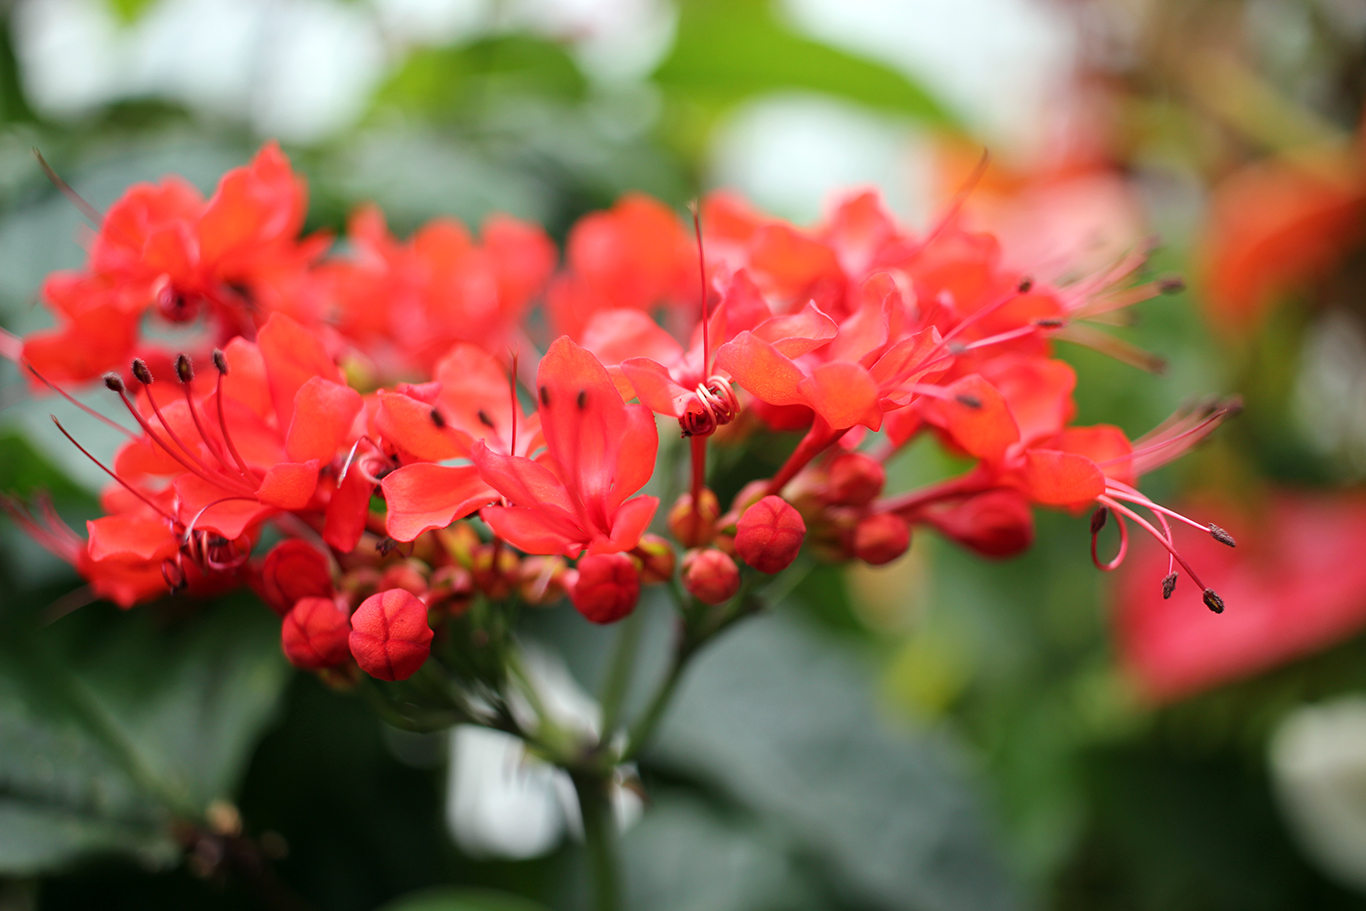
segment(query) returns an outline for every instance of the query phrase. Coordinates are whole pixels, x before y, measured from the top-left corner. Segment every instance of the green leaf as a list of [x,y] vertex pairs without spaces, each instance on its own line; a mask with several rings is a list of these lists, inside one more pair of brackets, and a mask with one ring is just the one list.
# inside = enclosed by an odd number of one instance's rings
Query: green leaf
[[768,0],[736,0],[724,3],[703,1],[682,3],[675,47],[652,76],[660,86],[688,100],[727,106],[765,92],[803,90],[818,92],[933,123],[949,124],[955,118],[924,89],[890,67],[847,53],[799,35],[775,18]]
[[106,0],[107,4],[118,20],[126,25],[134,24],[155,0]]
[[232,797],[251,751],[277,704],[287,669],[278,651],[278,624],[264,607],[245,599],[195,605],[199,615],[169,622],[150,607],[124,613],[101,604],[88,607],[48,628],[36,629],[12,617],[0,634],[0,875],[26,875],[53,869],[94,852],[133,853],[154,864],[169,863],[178,854],[167,825],[175,818],[198,820],[211,801]]
[[548,911],[544,905],[510,894],[488,890],[441,887],[413,893],[385,904],[377,911]]
[[890,909],[910,907],[940,911],[1004,909],[1017,907],[1016,895],[988,831],[984,812],[967,779],[965,757],[944,735],[895,728],[871,699],[872,675],[846,650],[783,616],[767,616],[737,628],[698,656],[647,760],[675,772],[717,783],[732,797],[821,859],[837,882],[864,906]]

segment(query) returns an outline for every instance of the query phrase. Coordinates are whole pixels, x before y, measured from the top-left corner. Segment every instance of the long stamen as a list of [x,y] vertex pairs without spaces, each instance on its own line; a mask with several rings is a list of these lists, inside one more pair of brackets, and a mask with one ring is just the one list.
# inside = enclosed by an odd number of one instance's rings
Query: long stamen
[[179,524],[175,518],[121,478],[87,450],[66,430],[54,415],[50,415],[50,417],[61,433],[81,452],[115,481],[137,497],[158,513],[171,522]]
[[[195,451],[184,443],[161,412],[152,392],[153,377],[145,362],[135,358],[133,365],[133,372],[136,379],[143,384],[149,403],[169,438],[184,451],[185,455],[200,469],[199,474],[207,480],[220,486],[229,486],[240,483],[236,479],[222,475],[199,458]],[[222,480],[215,480],[216,476]]]
[[98,411],[82,403],[41,374],[30,362],[25,358],[22,362],[24,367],[49,388],[60,395],[80,410],[122,433],[132,439],[137,439],[137,434]]
[[509,388],[511,425],[509,445],[509,455],[517,455],[518,415],[519,409],[518,405],[516,387],[518,368],[518,352],[513,350],[511,362],[512,367],[509,377]]
[[[218,463],[232,475],[241,475],[240,471],[225,458],[218,443],[206,431],[200,419],[190,385],[194,378],[193,366],[187,355],[181,353],[176,362],[176,370],[194,426],[205,445]],[[241,480],[252,481],[250,477],[243,475]]]
[[225,355],[220,349],[214,349],[213,358],[218,374],[215,393],[217,414],[221,433],[228,450],[244,477],[249,478],[255,478],[253,473],[239,453],[228,430],[225,418],[223,399],[223,378],[228,372],[228,367]]
[[[1210,588],[1205,585],[1191,566],[1176,550],[1172,543],[1148,522],[1135,512],[1110,497],[1103,495],[1096,500],[1134,521],[1147,531],[1166,548],[1169,553],[1191,578],[1202,591],[1204,603],[1215,613],[1222,613],[1224,606],[1222,599]],[[1167,586],[1164,579],[1164,593]]]
[[1091,519],[1091,555],[1093,563],[1098,569],[1108,572],[1117,569],[1126,557],[1129,541],[1127,525],[1122,516],[1116,514],[1116,523],[1120,536],[1120,545],[1117,553],[1109,562],[1101,562],[1098,555],[1098,541],[1099,533],[1106,523],[1109,510],[1103,506],[1096,510]]

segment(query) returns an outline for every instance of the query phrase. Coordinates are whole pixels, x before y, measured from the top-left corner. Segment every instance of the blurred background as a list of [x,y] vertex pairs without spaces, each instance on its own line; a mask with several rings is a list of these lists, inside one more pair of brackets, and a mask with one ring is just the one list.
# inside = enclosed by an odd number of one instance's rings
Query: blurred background
[[[1158,593],[1162,557],[1141,544],[1114,578],[1091,567],[1085,519],[1041,513],[1036,544],[1024,557],[989,565],[926,533],[891,567],[817,570],[774,616],[746,625],[699,660],[657,747],[641,760],[650,805],[625,840],[630,907],[655,911],[1114,909],[1366,908],[1366,197],[1366,3],[1350,0],[14,0],[0,4],[0,324],[15,333],[47,325],[35,293],[47,272],[82,263],[80,215],[43,176],[32,147],[95,207],[106,208],[129,184],[177,171],[205,189],[275,136],[310,182],[310,228],[341,228],[357,203],[378,202],[401,237],[438,213],[476,225],[495,210],[544,223],[559,240],[577,217],[638,189],[678,207],[710,188],[732,187],[779,216],[811,222],[839,190],[874,185],[908,225],[924,227],[988,149],[992,164],[965,207],[969,220],[1002,236],[1010,257],[1094,269],[1156,235],[1153,272],[1185,275],[1187,290],[1147,302],[1122,338],[1167,360],[1158,376],[1082,347],[1061,350],[1078,371],[1078,420],[1144,433],[1193,395],[1241,393],[1247,409],[1202,449],[1147,480],[1147,493],[1228,527],[1241,547],[1189,551],[1230,607],[1222,617]],[[174,603],[127,613],[91,604],[35,632],[33,615],[59,616],[77,577],[6,524],[0,544],[0,909],[258,908],[284,884],[318,909],[573,909],[584,890],[561,787],[548,770],[508,776],[498,743],[385,729],[361,703],[285,666],[271,616],[247,599],[190,614]],[[46,489],[71,521],[94,514],[100,475],[58,439],[12,364],[5,363],[0,418],[0,489],[24,496]],[[227,881],[213,875],[223,843],[165,828],[161,798],[169,789],[207,803],[226,832],[244,825],[274,862]],[[591,684],[604,639],[567,611],[534,616],[524,635],[555,644],[569,666],[543,662],[568,699]],[[892,484],[910,488],[950,471],[932,447],[914,447],[891,466]],[[668,605],[647,603],[657,655],[665,648]]]

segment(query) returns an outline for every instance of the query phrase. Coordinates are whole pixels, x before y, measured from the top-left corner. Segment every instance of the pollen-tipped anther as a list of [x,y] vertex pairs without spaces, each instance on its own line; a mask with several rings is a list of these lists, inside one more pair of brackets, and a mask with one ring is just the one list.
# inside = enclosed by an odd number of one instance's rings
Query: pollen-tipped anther
[[1209,524],[1209,533],[1214,539],[1220,543],[1230,547],[1235,547],[1236,543],[1233,537],[1225,530],[1214,524]]
[[1162,581],[1162,591],[1164,600],[1170,599],[1175,590],[1178,579],[1178,574],[1173,571],[1166,576]]
[[976,410],[982,408],[982,400],[978,397],[966,394],[960,394],[955,396],[955,401],[959,404],[970,409]]
[[437,408],[433,407],[429,413],[430,418],[433,424],[439,429],[443,429],[448,425],[442,413]]
[[1172,275],[1157,279],[1157,287],[1162,294],[1172,295],[1180,293],[1185,290],[1186,286],[1184,279],[1179,276]]
[[187,384],[193,381],[194,377],[194,371],[192,363],[188,355],[182,353],[176,358],[175,367],[177,377],[181,383]]
[[227,375],[229,371],[225,353],[220,349],[215,349],[212,356],[215,367],[221,375]]
[[1019,294],[1025,294],[1030,292],[1033,285],[1033,281],[1032,277],[1026,276],[1021,279],[1017,287]]
[[145,385],[150,385],[154,380],[153,376],[146,362],[139,358],[135,358],[132,363],[132,373],[136,380]]
[[1090,527],[1092,536],[1098,534],[1104,527],[1107,521],[1109,512],[1108,508],[1103,506],[1097,508],[1093,513],[1090,520]]
[[1060,318],[1042,318],[1034,321],[1035,326],[1042,329],[1056,329],[1061,328],[1066,325],[1065,321]]
[[1207,607],[1213,612],[1217,614],[1221,614],[1225,608],[1222,598],[1211,589],[1205,589],[1203,593],[1203,600]]
[[121,393],[125,391],[125,385],[122,379],[117,373],[109,372],[104,375],[103,380],[107,388],[117,393]]

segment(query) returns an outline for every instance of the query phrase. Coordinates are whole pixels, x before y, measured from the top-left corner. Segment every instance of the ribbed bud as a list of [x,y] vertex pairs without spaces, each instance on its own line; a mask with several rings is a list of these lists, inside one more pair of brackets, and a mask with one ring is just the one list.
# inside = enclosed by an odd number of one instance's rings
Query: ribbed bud
[[800,550],[806,531],[806,525],[798,511],[780,497],[769,495],[747,508],[736,524],[735,549],[747,564],[762,572],[770,574],[777,573],[791,564]]
[[258,577],[261,596],[276,613],[285,616],[299,600],[306,597],[331,598],[334,590],[328,558],[319,550],[302,540],[291,538],[281,542],[271,549],[262,563]]
[[703,488],[699,498],[699,508],[695,509],[691,493],[681,495],[670,510],[667,521],[670,532],[678,542],[686,548],[702,546],[710,542],[715,532],[715,524],[720,515],[719,501],[711,489]]
[[286,615],[281,630],[281,640],[283,651],[292,665],[305,669],[316,670],[341,665],[350,658],[349,638],[352,631],[347,612],[330,597],[302,597]]
[[570,593],[575,608],[587,619],[594,623],[605,624],[619,620],[630,614],[637,604],[641,587],[640,573],[631,557],[623,553],[588,555],[579,560],[577,568],[578,576]]
[[684,557],[682,565],[682,584],[689,593],[703,603],[710,605],[721,605],[733,598],[740,589],[741,579],[738,567],[730,556],[714,548],[689,551]]
[[909,548],[911,536],[909,525],[897,515],[889,513],[872,514],[860,521],[854,530],[852,548],[855,557],[873,566],[883,565],[891,562],[903,555]]
[[665,582],[672,578],[677,564],[677,560],[674,550],[667,540],[656,534],[643,534],[633,554],[641,563],[642,583],[647,585]]
[[827,487],[824,498],[827,504],[845,506],[863,506],[875,499],[882,491],[886,481],[885,469],[880,462],[861,452],[849,452],[840,455],[831,462],[827,471]]
[[403,680],[413,675],[428,658],[433,633],[428,625],[426,605],[417,597],[402,589],[390,589],[371,596],[363,601],[352,616],[348,647],[361,668],[372,677],[388,681]]

